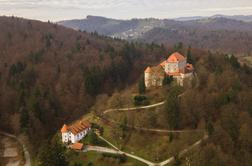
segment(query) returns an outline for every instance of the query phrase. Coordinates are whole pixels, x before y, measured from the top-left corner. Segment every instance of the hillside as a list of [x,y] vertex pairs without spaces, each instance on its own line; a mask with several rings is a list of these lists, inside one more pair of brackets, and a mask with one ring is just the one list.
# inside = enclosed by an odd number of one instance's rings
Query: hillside
[[80,30],[89,32],[93,32],[95,31],[100,34],[103,35],[125,39],[133,39],[137,38],[143,34],[141,33],[144,33],[150,30],[154,27],[158,27],[162,26],[163,22],[159,20],[155,19],[141,19],[123,20],[119,20],[102,17],[96,16],[87,16],[87,18],[86,19],[76,20],[71,20],[61,21],[57,23],[57,24],[72,28],[76,30]]
[[207,18],[189,19],[185,21],[181,21],[165,19],[143,19],[121,20],[110,19],[102,17],[93,16],[89,16],[85,19],[79,20],[72,20],[62,21],[58,23],[67,27],[84,31],[93,32],[95,31],[103,35],[124,39],[142,41],[150,43],[152,42],[161,43],[172,45],[182,42],[193,47],[201,48],[230,53],[247,54],[251,54],[252,22],[245,22],[238,19],[233,19],[233,17],[215,16]]
[[226,18],[235,20],[248,22],[252,22],[252,16],[250,15],[231,15],[233,16],[226,15],[216,14],[218,15],[214,15],[210,17],[197,16],[191,17],[183,17],[175,18],[175,20],[180,21],[189,21],[202,19],[211,18]]
[[14,133],[18,134],[22,132],[27,133],[31,142],[35,147],[41,143],[44,139],[52,136],[60,127],[64,123],[68,123],[82,115],[87,113],[89,107],[94,104],[96,95],[102,93],[112,94],[115,89],[119,90],[137,80],[146,66],[160,59],[165,49],[155,45],[150,46],[139,44],[131,44],[124,41],[116,40],[91,34],[80,32],[65,28],[55,24],[10,17],[0,17],[0,119],[0,128],[8,132]]
[[[82,118],[87,118],[95,124],[100,131],[99,138],[104,138],[121,151],[125,153],[131,153],[131,156],[127,155],[127,159],[117,164],[118,159],[114,159],[107,160],[106,155],[101,156],[99,151],[96,152],[96,161],[90,156],[90,152],[78,154],[77,156],[68,158],[71,163],[83,163],[81,157],[86,161],[95,165],[101,161],[107,161],[107,165],[125,165],[133,155],[143,158],[153,165],[162,166],[162,162],[169,160],[168,165],[173,165],[184,166],[188,165],[201,166],[221,166],[231,165],[250,166],[252,162],[251,158],[252,154],[251,148],[252,144],[251,139],[252,123],[252,111],[251,107],[252,95],[252,91],[251,87],[252,83],[252,69],[245,66],[240,66],[236,58],[233,56],[208,52],[203,52],[199,53],[194,51],[191,54],[193,59],[197,76],[196,82],[189,88],[177,86],[174,82],[163,87],[146,89],[141,95],[146,97],[146,102],[139,106],[133,98],[139,91],[136,84],[122,91],[115,93],[111,96],[103,95],[99,97],[90,114]],[[90,143],[92,145],[112,148],[112,146],[101,145],[98,141]],[[86,143],[89,139],[85,137],[83,143]],[[187,152],[180,155],[187,148]],[[175,157],[174,161],[170,158]],[[191,145],[195,145],[190,149]]]
[[[138,155],[154,162],[159,162],[169,157],[175,156],[175,162],[185,165],[186,158],[177,158],[179,152],[201,138],[203,134],[183,134],[183,130],[202,130],[210,137],[195,149],[195,153],[191,152],[184,157],[189,157],[191,163],[197,166],[236,165],[251,166],[251,132],[252,128],[251,89],[252,85],[251,68],[240,65],[235,57],[220,53],[213,53],[207,50],[202,50],[180,46],[172,49],[168,49],[162,45],[151,44],[131,43],[121,40],[100,36],[95,33],[89,33],[77,31],[54,24],[12,17],[0,17],[0,129],[16,135],[23,133],[28,136],[33,158],[38,157],[38,161],[43,161],[42,165],[53,166],[57,165],[64,166],[69,162],[73,165],[88,165],[92,164],[115,165],[142,165],[137,161],[121,156],[116,156],[98,153],[77,153],[61,147],[56,140],[60,140],[59,130],[64,123],[69,124],[82,119],[89,118],[93,123],[93,128],[103,131],[102,136],[109,140],[124,151]],[[136,99],[143,71],[148,65],[155,65],[161,62],[174,51],[189,55],[197,73],[191,87],[179,87],[173,82],[159,89],[148,89],[140,95],[148,100],[137,104]],[[131,107],[140,104],[153,104],[165,100],[163,107],[125,112],[112,112],[104,116],[103,110],[107,109]],[[160,133],[137,130],[142,127],[152,129],[159,128],[167,130],[181,130],[182,134]],[[110,146],[97,138],[96,133],[86,137],[83,141],[92,145],[99,145]],[[103,118],[114,119],[117,123],[111,124]],[[203,33],[205,28],[212,27],[204,25],[199,31]],[[240,25],[240,27],[247,31],[245,25]],[[194,24],[202,24],[200,20]],[[232,27],[226,33],[233,31]],[[234,49],[240,49],[238,44]],[[170,22],[177,24],[176,20]],[[185,25],[180,23],[181,28]],[[185,24],[193,24],[189,22]],[[218,26],[214,26],[218,30]]]

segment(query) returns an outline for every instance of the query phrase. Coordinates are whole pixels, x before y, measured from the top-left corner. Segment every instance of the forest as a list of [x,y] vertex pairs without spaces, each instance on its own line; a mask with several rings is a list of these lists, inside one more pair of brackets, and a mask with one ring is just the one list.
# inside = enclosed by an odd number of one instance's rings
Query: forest
[[[94,33],[79,32],[59,26],[50,22],[45,23],[13,17],[0,17],[0,128],[5,131],[16,134],[25,133],[29,138],[35,158],[37,156],[46,163],[54,160],[53,165],[67,165],[67,160],[64,154],[64,149],[52,141],[62,124],[70,122],[89,112],[90,108],[97,102],[96,95],[105,94],[110,96],[116,91],[122,90],[140,81],[145,67],[149,65],[155,65],[175,51],[183,52],[195,66],[198,79],[198,85],[187,89],[185,95],[181,98],[177,98],[180,88],[174,87],[169,90],[166,101],[167,105],[164,109],[167,118],[168,128],[177,129],[188,127],[195,128],[203,124],[210,138],[190,157],[194,165],[214,166],[218,165],[247,166],[252,165],[252,108],[251,104],[252,98],[252,69],[246,65],[241,66],[235,56],[203,50],[194,49],[181,43],[171,47],[165,45],[133,43],[98,35]],[[139,86],[141,94],[145,94],[145,89],[141,87],[142,82]]]
[[[64,123],[68,123],[78,118],[82,115],[88,112],[90,107],[95,103],[97,94],[106,93],[110,95],[115,89],[119,90],[126,87],[138,79],[147,64],[151,64],[160,59],[165,53],[165,48],[158,45],[146,45],[138,43],[130,43],[117,39],[113,39],[103,36],[99,36],[95,33],[78,32],[57,25],[50,22],[46,23],[14,17],[0,17],[0,122],[1,129],[14,134],[26,133],[29,137],[32,147],[36,147],[47,138],[51,138],[61,126]],[[38,149],[32,149],[36,152]]]

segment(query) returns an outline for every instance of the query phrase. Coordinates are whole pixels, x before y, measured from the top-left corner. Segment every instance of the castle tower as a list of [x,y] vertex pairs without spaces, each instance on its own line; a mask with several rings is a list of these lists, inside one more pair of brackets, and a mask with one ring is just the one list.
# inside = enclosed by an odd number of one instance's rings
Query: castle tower
[[151,85],[151,72],[152,72],[150,67],[148,66],[145,70],[144,74],[145,80],[145,84],[146,88],[149,88]]
[[174,53],[170,56],[168,57],[167,62],[168,62],[165,67],[165,72],[168,73],[177,73],[182,72],[182,73],[186,72],[184,70],[186,66],[186,58],[184,56],[177,52]]

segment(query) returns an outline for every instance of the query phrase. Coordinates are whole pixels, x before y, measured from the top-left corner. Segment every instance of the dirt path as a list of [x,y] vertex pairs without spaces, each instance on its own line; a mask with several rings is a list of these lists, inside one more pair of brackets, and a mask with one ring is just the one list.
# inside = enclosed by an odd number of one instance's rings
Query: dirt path
[[[174,161],[174,157],[171,157],[166,160],[163,161],[159,163],[154,163],[152,162],[135,155],[119,150],[117,147],[107,140],[101,136],[99,136],[99,138],[106,142],[114,148],[114,149],[97,146],[89,146],[83,151],[85,152],[90,151],[94,151],[106,153],[121,154],[125,155],[129,157],[133,158],[146,164],[149,166],[164,166]],[[204,137],[198,141],[194,143],[194,144],[183,150],[179,153],[179,157],[181,157],[187,153],[187,152],[200,145],[200,143],[208,138],[208,135],[204,135]]]
[[[155,104],[144,106],[135,107],[125,108],[124,108],[108,109],[103,112],[103,116],[104,115],[111,112],[120,111],[131,111],[143,109],[147,109],[157,107],[165,104],[165,101],[160,102]],[[177,97],[182,97],[185,93],[185,92],[181,94]]]
[[[152,162],[135,155],[131,154],[121,151],[114,145],[110,142],[101,136],[99,136],[99,138],[106,142],[112,147],[117,150],[112,151],[112,153],[120,154],[124,154],[129,157],[133,158],[142,162],[150,166],[164,166],[174,161],[174,157],[171,157],[164,161],[159,163],[154,163]],[[127,108],[109,109],[105,110],[100,118],[101,118],[111,123],[115,124],[119,124],[118,122],[105,118],[104,115],[112,112],[121,111],[131,111],[143,109],[147,109],[157,107],[165,104],[165,101],[162,102],[146,106],[138,107]],[[145,128],[130,126],[128,125],[127,127],[138,130],[145,131],[155,132],[170,133],[174,133],[199,132],[204,132],[204,130],[174,130],[156,129]],[[204,140],[208,138],[208,136],[206,135],[201,139],[189,147],[180,152],[179,155],[180,157],[184,155],[186,153],[193,148],[197,146]],[[183,92],[179,97],[183,96],[184,94]]]
[[[101,136],[98,137],[107,143],[112,147],[115,149],[96,146],[90,146],[85,149],[84,152],[90,151],[94,151],[108,153],[119,154],[123,154],[131,158],[133,158],[146,164],[149,166],[164,166],[174,161],[174,157],[171,157],[164,161],[159,163],[154,163],[152,162],[135,155],[122,151],[113,144]],[[126,108],[108,109],[104,111],[100,117],[100,118],[105,120],[111,123],[117,124],[119,123],[114,121],[106,118],[103,116],[106,114],[118,111],[131,111],[143,109],[147,109],[156,107],[161,106],[165,104],[165,101],[163,101],[158,103],[146,106],[136,107]],[[177,133],[196,132],[204,132],[204,130],[173,130],[157,129],[143,128],[139,127],[127,126],[127,127],[138,130],[154,132],[171,133]],[[208,136],[206,135],[201,139],[189,147],[180,152],[179,155],[181,157],[190,150],[198,146],[204,140],[208,138]],[[184,94],[183,92],[179,97],[183,96]]]
[[[187,148],[183,150],[179,153],[179,157],[183,157],[183,155],[184,155],[189,151],[198,146],[202,143],[202,141],[206,140],[208,137],[209,136],[205,134],[203,138],[196,142],[194,144]],[[164,166],[174,161],[174,157],[171,157],[166,160],[162,162],[158,163],[158,166]]]
[[[8,155],[12,155],[12,157],[17,156],[17,151],[14,149],[17,149],[17,147],[12,148],[8,148],[9,142],[8,144],[8,140],[12,139],[13,140],[22,147],[22,150],[24,154],[24,157],[25,161],[24,166],[31,166],[31,162],[30,155],[25,145],[22,140],[21,140],[14,135],[4,132],[0,131],[0,134],[6,137],[6,140],[3,140],[2,144],[3,143],[5,147],[5,152],[7,153],[4,153],[3,157],[11,157],[9,156],[5,156]],[[22,161],[14,160],[15,161],[10,160],[10,162],[6,165],[9,166],[19,166]],[[7,152],[6,150],[7,148]]]
[[165,101],[162,102],[146,106],[134,107],[128,108],[124,108],[112,109],[108,109],[103,112],[104,115],[111,112],[120,111],[130,111],[142,109],[147,109],[159,106],[164,105]]

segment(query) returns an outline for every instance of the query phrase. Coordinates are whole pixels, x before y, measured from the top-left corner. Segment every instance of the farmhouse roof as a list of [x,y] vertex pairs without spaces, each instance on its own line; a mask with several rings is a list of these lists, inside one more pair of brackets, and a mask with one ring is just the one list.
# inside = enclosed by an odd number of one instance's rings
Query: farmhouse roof
[[63,133],[68,132],[68,127],[65,123],[61,129],[62,134]]
[[90,123],[86,121],[81,121],[83,122],[76,123],[70,126],[68,130],[73,134],[76,135],[81,132],[85,130],[86,129],[91,127],[91,124]]
[[81,132],[85,130],[86,129],[90,128],[91,126],[91,124],[87,121],[80,121],[82,122],[78,122],[70,126],[68,126],[64,124],[61,130],[62,133],[70,131],[72,134],[76,135]]
[[82,150],[83,148],[83,144],[81,143],[75,143],[69,146],[71,149],[78,150]]

